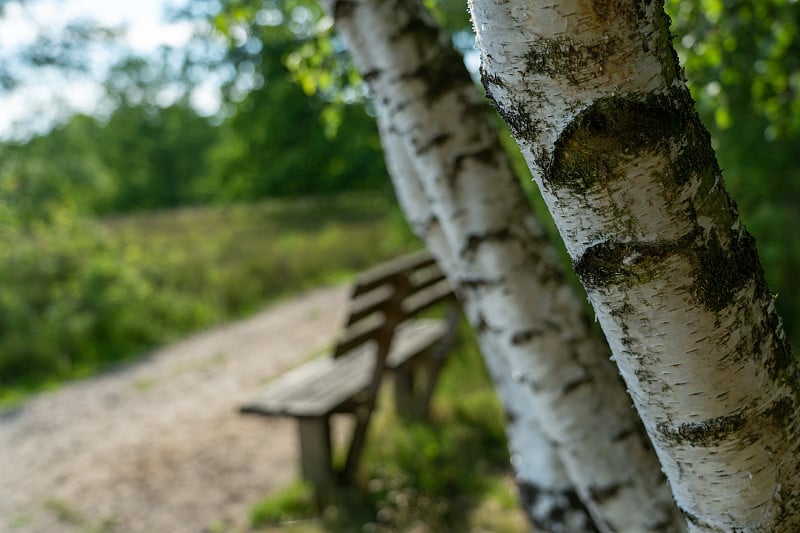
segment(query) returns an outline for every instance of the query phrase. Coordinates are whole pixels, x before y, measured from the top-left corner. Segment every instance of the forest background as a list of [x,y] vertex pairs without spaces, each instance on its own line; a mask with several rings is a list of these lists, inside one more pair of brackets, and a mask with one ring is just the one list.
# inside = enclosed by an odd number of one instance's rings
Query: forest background
[[[393,198],[368,97],[322,10],[309,0],[191,0],[170,15],[193,25],[194,35],[183,47],[162,47],[154,56],[120,55],[104,74],[103,95],[93,113],[68,113],[44,133],[24,135],[0,143],[0,405],[72,378],[91,375],[186,333],[249,312],[303,288],[341,278],[379,260],[419,246],[406,227]],[[800,6],[788,0],[758,2],[707,0],[666,2],[686,74],[705,123],[711,131],[726,181],[756,242],[792,344],[800,342],[800,233],[800,160],[797,155],[800,138]],[[74,77],[91,75],[91,50],[125,40],[124,32],[85,19],[41,35],[0,66],[0,82],[5,92],[21,88],[25,75],[52,69]],[[475,71],[472,33],[463,2],[452,0],[425,1],[452,34],[453,42]],[[193,95],[210,76],[220,81],[221,109],[209,117],[193,105]],[[512,142],[505,137],[519,175],[542,219],[547,214]],[[4,1],[0,10],[19,2]]]

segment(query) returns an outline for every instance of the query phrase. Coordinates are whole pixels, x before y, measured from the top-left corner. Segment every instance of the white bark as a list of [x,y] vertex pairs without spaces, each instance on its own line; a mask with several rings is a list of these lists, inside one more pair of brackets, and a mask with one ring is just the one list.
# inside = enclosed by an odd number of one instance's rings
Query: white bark
[[[449,47],[446,36],[435,27],[416,1],[328,0],[328,5],[357,63],[373,91],[381,130],[399,138],[422,185],[416,196],[427,198],[432,216],[417,217],[419,229],[433,224],[454,255],[448,275],[456,282],[473,326],[487,351],[487,366],[502,374],[505,363],[516,383],[525,386],[526,415],[531,412],[553,445],[601,531],[681,530],[683,526],[651,450],[639,430],[638,421],[613,367],[603,355],[605,347],[593,337],[578,298],[566,283],[555,252],[534,217],[501,149],[482,102],[457,55]],[[497,365],[488,361],[496,352],[504,355]]]
[[481,55],[484,87],[516,137],[544,195],[611,346],[615,358],[658,453],[677,500],[694,531],[800,531],[799,374],[762,274],[752,238],[746,233],[724,188],[707,133],[699,122],[671,46],[667,20],[660,3],[569,0],[546,2],[469,0]]
[[[506,414],[505,428],[521,504],[532,524],[543,531],[558,533],[575,533],[596,531],[593,522],[579,498],[555,447],[544,435],[534,414],[529,408],[532,402],[531,393],[528,387],[512,378],[512,371],[503,351],[494,346],[494,337],[486,332],[478,335],[478,341],[496,392]],[[399,203],[416,234],[423,239],[445,272],[452,273],[459,269],[457,256],[446,241],[420,181],[402,138],[395,133],[381,129],[381,138],[389,171]],[[472,299],[465,299],[464,303],[468,315],[474,316],[480,313],[479,303]]]

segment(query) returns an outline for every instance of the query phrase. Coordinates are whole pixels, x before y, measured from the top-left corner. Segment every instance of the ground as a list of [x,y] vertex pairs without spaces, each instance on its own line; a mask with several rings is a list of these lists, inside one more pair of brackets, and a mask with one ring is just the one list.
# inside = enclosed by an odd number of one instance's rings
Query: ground
[[246,531],[249,507],[268,492],[289,482],[296,474],[297,457],[295,427],[291,421],[240,416],[236,406],[251,397],[261,384],[325,349],[333,341],[343,316],[347,297],[345,287],[319,289],[293,301],[278,305],[244,321],[223,326],[153,352],[142,361],[109,374],[68,385],[56,391],[35,397],[16,409],[0,415],[0,533],[117,532],[125,533],[231,531]]

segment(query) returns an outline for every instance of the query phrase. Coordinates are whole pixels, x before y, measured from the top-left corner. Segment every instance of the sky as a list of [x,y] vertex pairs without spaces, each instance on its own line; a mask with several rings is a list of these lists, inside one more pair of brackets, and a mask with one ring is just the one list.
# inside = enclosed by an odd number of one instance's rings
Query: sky
[[[4,54],[34,40],[38,27],[58,28],[75,19],[94,19],[102,25],[127,28],[123,42],[126,48],[141,54],[153,53],[160,45],[181,45],[187,41],[191,33],[189,22],[171,23],[166,20],[166,8],[180,4],[179,0],[29,0],[24,8],[14,3],[8,4],[0,24],[0,49]],[[66,79],[58,72],[37,72],[35,79],[28,80],[20,89],[9,94],[0,92],[0,138],[22,137],[31,132],[46,131],[55,120],[64,116],[68,108],[90,113],[95,110],[102,94],[98,80],[102,79],[103,65],[107,65],[114,58],[104,57],[101,50],[91,56],[96,68],[96,80],[73,76]],[[215,104],[215,92],[209,89],[205,94],[200,94],[198,105],[212,111]]]

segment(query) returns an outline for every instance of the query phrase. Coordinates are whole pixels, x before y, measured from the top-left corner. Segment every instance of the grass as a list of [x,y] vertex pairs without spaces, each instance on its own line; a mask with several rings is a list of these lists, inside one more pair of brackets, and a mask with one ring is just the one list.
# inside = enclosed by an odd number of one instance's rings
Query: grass
[[114,529],[115,520],[113,516],[105,518],[97,522],[88,519],[80,513],[72,508],[68,502],[58,499],[48,499],[43,502],[44,507],[55,515],[58,521],[66,526],[77,527],[81,533],[111,533]]
[[393,412],[390,395],[382,395],[382,407],[376,414],[364,458],[355,484],[338,491],[323,509],[317,506],[311,487],[297,481],[253,505],[250,518],[255,531],[318,532],[394,531],[441,532],[484,531],[517,533],[530,530],[518,506],[515,489],[511,476],[501,410],[473,342],[462,342],[452,355],[442,375],[434,400],[432,422],[424,423],[403,420]]

